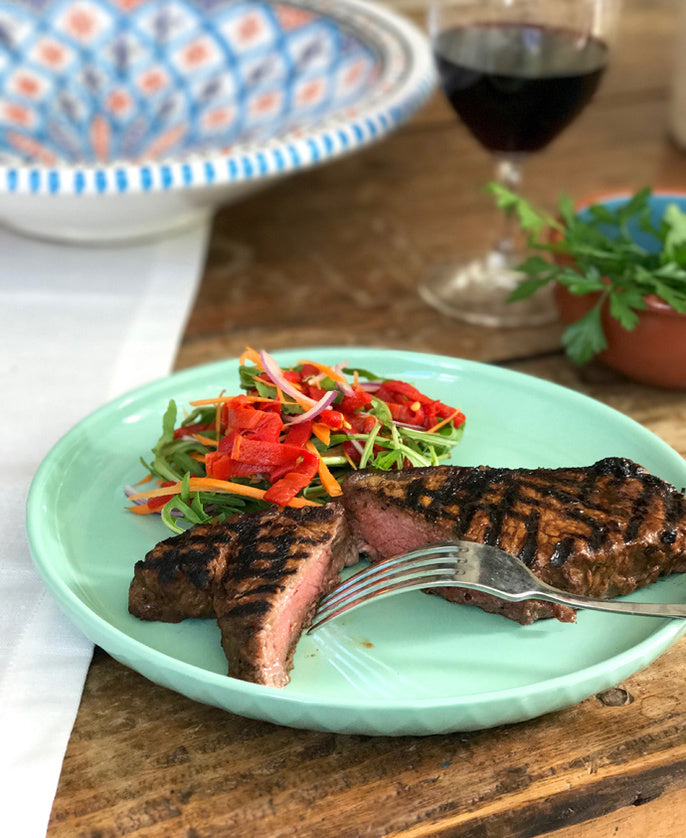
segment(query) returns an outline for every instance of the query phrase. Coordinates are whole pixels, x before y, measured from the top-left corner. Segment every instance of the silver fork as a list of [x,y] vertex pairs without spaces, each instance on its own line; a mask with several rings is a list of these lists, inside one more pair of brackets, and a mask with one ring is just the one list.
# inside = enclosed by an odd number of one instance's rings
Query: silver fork
[[410,590],[449,586],[478,590],[509,601],[536,599],[583,609],[657,617],[686,617],[686,604],[640,603],[595,599],[562,591],[539,580],[522,561],[498,548],[480,543],[460,541],[437,543],[379,562],[364,570],[353,575],[322,600],[314,616],[309,633],[352,610],[384,597]]

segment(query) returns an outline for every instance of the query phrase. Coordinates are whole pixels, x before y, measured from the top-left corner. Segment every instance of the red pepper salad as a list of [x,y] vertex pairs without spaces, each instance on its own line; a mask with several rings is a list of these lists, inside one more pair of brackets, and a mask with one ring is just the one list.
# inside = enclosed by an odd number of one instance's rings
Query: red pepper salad
[[[231,396],[223,394],[190,402],[190,409],[179,422],[177,404],[171,400],[163,418],[162,434],[152,450],[152,462],[141,461],[148,473],[137,487],[127,487],[131,511],[140,514],[160,513],[167,527],[176,534],[193,524],[222,520],[231,514],[256,510],[274,504],[283,507],[323,504],[341,494],[341,481],[349,471],[361,468],[394,469],[405,467],[434,465],[447,458],[462,436],[466,418],[461,411],[425,395],[409,383],[381,378],[369,371],[340,364],[333,367],[305,360],[290,368],[281,368],[271,355],[247,348],[240,359],[240,394]],[[153,488],[138,488],[143,483],[152,483]]]

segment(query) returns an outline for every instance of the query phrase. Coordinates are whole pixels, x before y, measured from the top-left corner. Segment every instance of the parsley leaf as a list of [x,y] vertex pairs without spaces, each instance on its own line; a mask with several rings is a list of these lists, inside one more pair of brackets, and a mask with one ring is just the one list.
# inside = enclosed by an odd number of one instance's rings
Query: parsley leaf
[[511,302],[525,299],[550,283],[558,283],[575,295],[598,294],[598,301],[583,317],[565,328],[562,340],[567,354],[576,364],[584,364],[607,347],[601,316],[604,308],[627,330],[633,330],[645,305],[645,295],[655,295],[679,312],[686,312],[686,213],[675,203],[668,204],[659,222],[651,218],[651,188],[640,189],[616,208],[596,203],[577,214],[570,198],[564,194],[559,198],[555,216],[537,208],[530,202],[498,183],[491,183],[488,188],[500,209],[516,218],[534,254],[519,267],[525,278],[510,296]]

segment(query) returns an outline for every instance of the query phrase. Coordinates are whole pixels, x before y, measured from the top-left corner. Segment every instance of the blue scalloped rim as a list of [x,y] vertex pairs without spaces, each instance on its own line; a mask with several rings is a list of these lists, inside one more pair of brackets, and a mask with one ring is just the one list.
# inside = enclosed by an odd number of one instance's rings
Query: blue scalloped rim
[[[328,14],[348,25],[354,25],[359,38],[369,37],[378,50],[374,32],[383,31],[385,38],[394,40],[402,52],[404,63],[391,90],[369,98],[368,105],[361,107],[359,118],[330,117],[301,137],[302,132],[289,132],[253,146],[248,143],[239,151],[197,154],[185,158],[129,164],[124,161],[99,165],[59,165],[52,167],[33,165],[0,166],[0,192],[28,195],[100,195],[141,193],[209,187],[271,177],[312,166],[379,139],[411,116],[426,100],[435,87],[435,74],[429,49],[422,34],[409,22],[392,12],[358,0],[298,0],[297,6],[321,14]],[[359,25],[360,18],[370,29],[364,29]]]

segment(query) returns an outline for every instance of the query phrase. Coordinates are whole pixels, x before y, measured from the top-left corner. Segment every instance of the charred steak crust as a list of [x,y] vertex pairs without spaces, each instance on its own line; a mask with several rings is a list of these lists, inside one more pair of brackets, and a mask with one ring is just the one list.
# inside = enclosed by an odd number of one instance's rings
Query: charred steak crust
[[280,509],[275,507],[251,514],[234,516],[221,523],[198,526],[161,542],[136,564],[129,592],[129,612],[142,619],[177,622],[188,617],[217,617],[222,636],[222,643],[232,676],[275,686],[286,684],[297,640],[308,625],[320,599],[337,584],[342,566],[358,561],[347,520],[341,503],[331,503],[324,506]]
[[[463,539],[493,544],[522,559],[538,577],[558,588],[595,597],[610,597],[628,593],[657,579],[660,575],[686,571],[686,498],[672,486],[626,458],[607,458],[588,467],[540,469],[444,466],[387,472],[359,471],[344,480],[344,501],[358,541],[373,557],[386,557],[436,540]],[[573,612],[543,603],[504,603],[494,598],[454,588],[438,589],[431,591],[454,601],[468,601],[527,624],[544,615],[573,620]]]
[[295,647],[302,632],[310,623],[319,600],[337,584],[341,567],[358,559],[342,505],[330,504],[323,507],[309,507],[307,512],[290,510],[257,519],[248,516],[237,521],[233,554],[215,583],[214,606],[222,636],[222,644],[229,663],[230,674],[243,679],[278,686],[287,683]]
[[230,521],[212,525],[198,525],[180,535],[170,537],[157,544],[145,557],[134,565],[134,576],[129,589],[129,612],[140,619],[154,621],[178,622],[188,617],[210,617],[214,615],[212,596],[212,585],[218,568],[224,565],[231,540],[234,536]]

